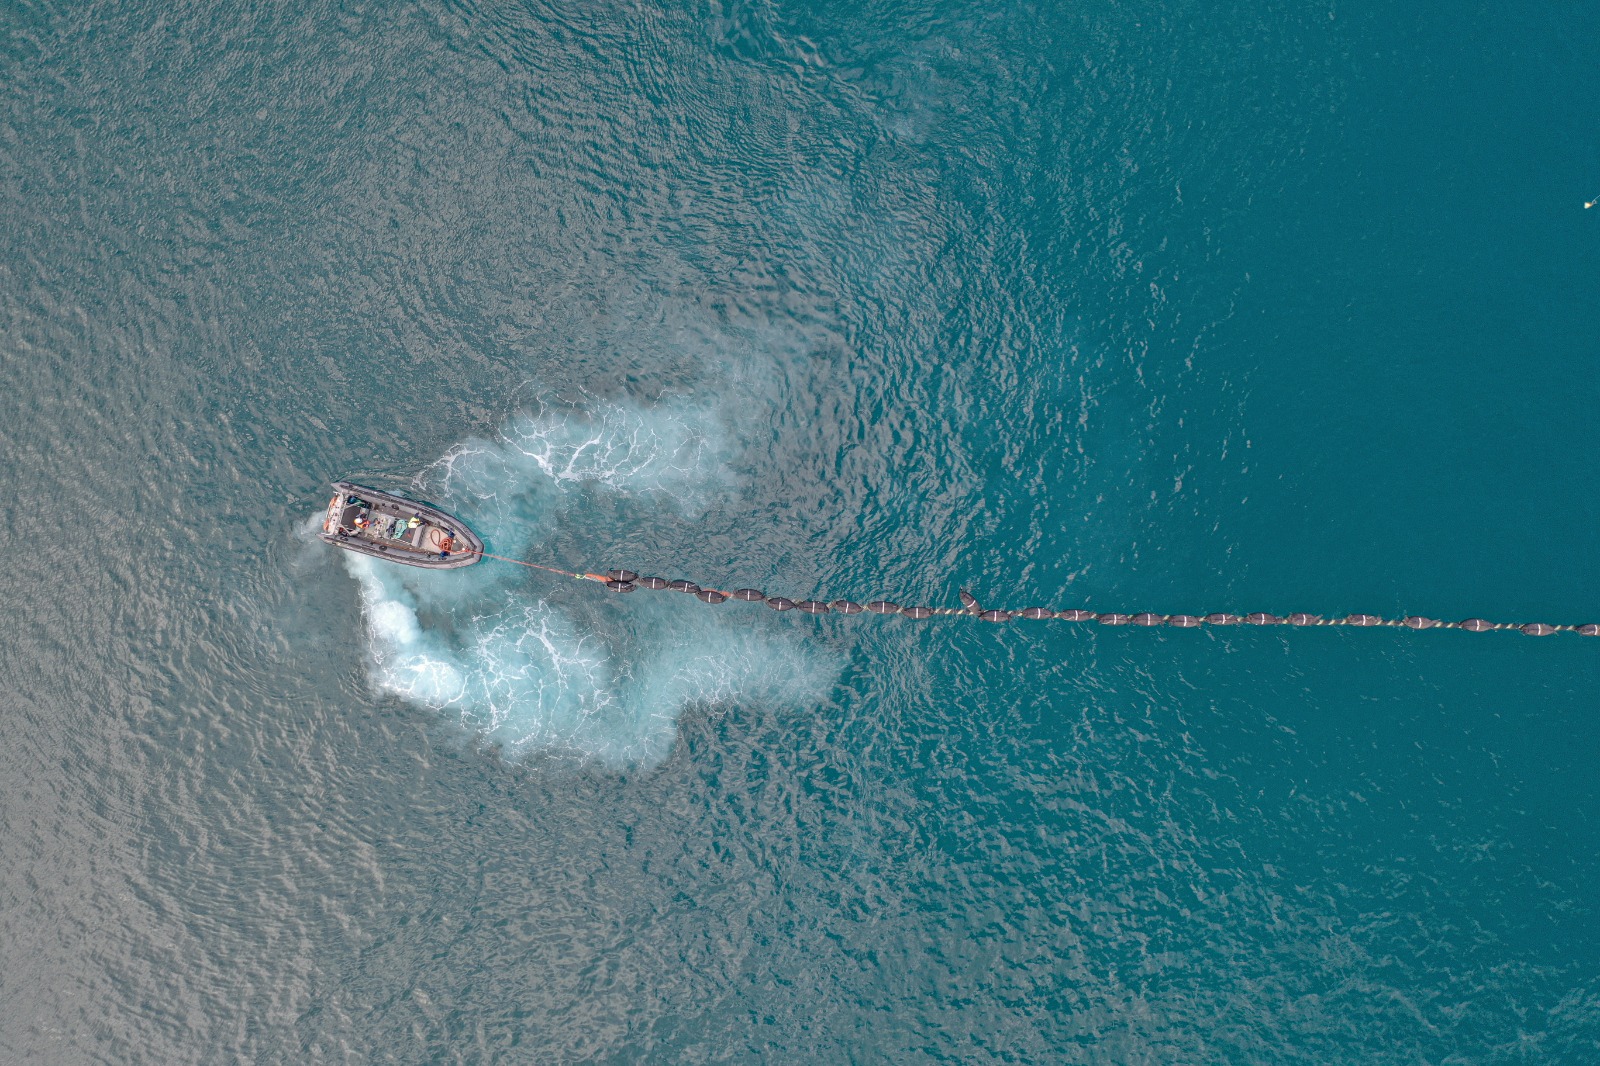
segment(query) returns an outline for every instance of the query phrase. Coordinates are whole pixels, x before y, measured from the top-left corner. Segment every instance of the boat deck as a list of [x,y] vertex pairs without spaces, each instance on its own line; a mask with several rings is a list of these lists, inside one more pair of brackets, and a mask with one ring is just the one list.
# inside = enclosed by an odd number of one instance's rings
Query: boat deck
[[476,562],[483,544],[458,520],[428,505],[372,489],[345,483],[335,484],[340,493],[329,502],[321,536],[337,546],[403,563],[431,568],[456,567]]

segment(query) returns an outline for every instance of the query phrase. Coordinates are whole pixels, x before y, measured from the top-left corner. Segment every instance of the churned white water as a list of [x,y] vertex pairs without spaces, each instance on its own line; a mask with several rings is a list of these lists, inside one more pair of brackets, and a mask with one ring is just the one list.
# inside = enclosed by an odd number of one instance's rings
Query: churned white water
[[[488,559],[467,570],[435,572],[393,565],[351,552],[340,555],[360,586],[372,685],[443,714],[513,758],[536,752],[578,755],[615,767],[657,763],[669,751],[683,710],[756,704],[777,708],[803,705],[824,697],[838,675],[838,657],[789,623],[744,609],[712,610],[681,594],[662,592],[619,597],[548,574]],[[703,428],[716,422],[691,407],[651,407],[610,402],[552,406],[513,417],[496,440],[469,440],[452,449],[420,480],[422,489],[463,516],[486,538],[490,551],[515,557],[555,537],[581,540],[584,519],[625,506],[693,518],[698,501],[732,484],[726,463],[730,444]]]

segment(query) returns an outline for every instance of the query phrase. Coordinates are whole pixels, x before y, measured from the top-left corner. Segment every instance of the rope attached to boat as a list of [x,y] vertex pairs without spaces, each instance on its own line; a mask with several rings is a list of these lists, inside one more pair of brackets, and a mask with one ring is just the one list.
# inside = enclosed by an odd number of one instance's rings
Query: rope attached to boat
[[807,614],[861,614],[897,615],[913,620],[961,616],[996,624],[1016,620],[1060,620],[1118,626],[1197,628],[1203,626],[1255,625],[1393,627],[1414,629],[1458,629],[1470,632],[1517,631],[1530,636],[1545,636],[1564,631],[1586,636],[1600,636],[1600,624],[1556,625],[1541,623],[1497,623],[1474,617],[1453,623],[1417,615],[1388,619],[1370,614],[1351,614],[1337,619],[1305,613],[1281,615],[1260,612],[1246,614],[1214,613],[1208,615],[1137,613],[1106,613],[1033,607],[1018,610],[982,608],[970,592],[960,591],[961,608],[903,607],[884,598],[862,602],[845,599],[831,601],[793,600],[746,587],[730,591],[704,587],[684,579],[668,580],[658,577],[643,577],[627,569],[610,569],[603,574],[568,570],[479,551],[472,554],[577,579],[598,582],[613,592],[628,593],[638,588],[675,591],[694,595],[699,601],[713,606],[727,601],[760,602],[779,612],[794,610]]
[[483,558],[492,559],[517,565],[549,572],[580,580],[590,580],[604,583],[610,579],[606,576],[601,574],[577,572],[498,555],[482,551],[474,551],[470,549],[450,553],[452,554],[475,554]]

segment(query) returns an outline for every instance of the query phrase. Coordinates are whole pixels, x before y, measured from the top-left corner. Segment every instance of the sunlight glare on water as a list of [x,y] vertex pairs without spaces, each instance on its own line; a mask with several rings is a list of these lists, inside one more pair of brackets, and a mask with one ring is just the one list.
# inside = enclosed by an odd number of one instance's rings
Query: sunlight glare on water
[[498,561],[435,572],[354,557],[307,527],[339,479],[408,492],[462,518],[496,554],[581,572],[612,568],[791,597],[953,607],[964,588],[986,605],[1122,612],[1262,611],[1600,623],[1595,416],[1600,407],[1600,212],[1581,209],[1600,181],[1600,5],[1117,2],[450,0],[273,4],[11,0],[0,14],[0,508],[9,549],[0,579],[0,1064],[449,1063],[1574,1064],[1600,1062],[1600,639],[1451,629],[1131,626],[819,615],[580,582]]

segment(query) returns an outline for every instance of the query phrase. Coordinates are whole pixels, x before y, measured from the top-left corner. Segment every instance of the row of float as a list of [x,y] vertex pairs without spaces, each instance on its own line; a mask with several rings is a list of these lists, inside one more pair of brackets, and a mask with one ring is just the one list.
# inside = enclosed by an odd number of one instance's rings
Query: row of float
[[693,595],[701,602],[714,605],[728,601],[760,603],[780,612],[794,610],[813,615],[833,613],[895,615],[916,620],[942,616],[966,616],[997,624],[1017,619],[1058,620],[1114,626],[1197,628],[1203,626],[1267,625],[1312,626],[1399,627],[1417,630],[1440,628],[1480,632],[1514,630],[1534,637],[1570,631],[1586,636],[1600,636],[1600,624],[1552,625],[1541,623],[1496,623],[1476,617],[1453,623],[1416,615],[1395,619],[1360,613],[1333,619],[1307,613],[1282,615],[1260,612],[1246,614],[1214,613],[1208,615],[1139,613],[1098,613],[1079,609],[1063,611],[1035,606],[1016,611],[981,608],[971,593],[961,592],[962,608],[903,607],[884,598],[862,602],[840,599],[828,602],[807,599],[799,601],[749,588],[726,591],[702,587],[692,581],[645,577],[624,568],[605,571],[604,585],[613,592],[625,593],[640,589],[674,591]]

